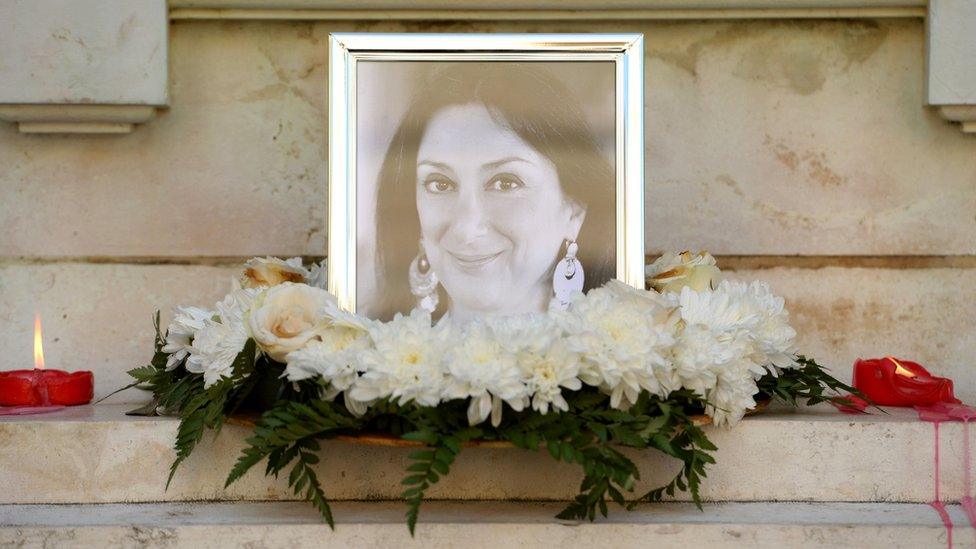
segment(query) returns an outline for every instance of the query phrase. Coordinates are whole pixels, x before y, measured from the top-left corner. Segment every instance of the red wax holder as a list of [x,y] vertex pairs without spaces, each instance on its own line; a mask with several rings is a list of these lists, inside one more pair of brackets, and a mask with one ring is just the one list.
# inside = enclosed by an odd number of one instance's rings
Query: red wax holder
[[923,367],[917,363],[892,357],[879,359],[857,360],[854,365],[853,378],[853,386],[858,389],[876,405],[902,407],[931,405],[936,403],[961,404],[954,396],[952,380],[932,375]]
[[70,406],[87,404],[93,399],[93,373],[89,371],[69,372],[53,369],[0,371],[0,406]]

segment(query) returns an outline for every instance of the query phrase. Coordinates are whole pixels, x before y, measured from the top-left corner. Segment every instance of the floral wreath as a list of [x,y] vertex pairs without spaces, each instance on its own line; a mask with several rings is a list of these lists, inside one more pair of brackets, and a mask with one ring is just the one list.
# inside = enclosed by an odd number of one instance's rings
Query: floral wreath
[[[402,496],[408,504],[407,523],[413,534],[424,492],[446,474],[462,448],[477,441],[500,441],[535,452],[544,447],[555,460],[578,464],[584,473],[579,495],[557,517],[594,520],[597,510],[606,517],[608,500],[627,507],[687,490],[700,509],[699,488],[715,448],[700,425],[733,426],[760,401],[777,400],[790,405],[849,402],[838,391],[858,392],[830,376],[817,362],[797,354],[785,304],[762,282],[718,281],[720,273],[709,253],[668,253],[646,267],[650,290],[639,290],[616,281],[572,297],[570,309],[518,316],[489,316],[462,326],[435,321],[420,309],[382,323],[340,309],[325,288],[325,261],[305,268],[301,259],[253,258],[228,295],[211,309],[177,307],[165,333],[155,315],[155,353],[150,364],[130,371],[135,385],[153,392],[153,401],[131,414],[180,416],[170,480],[208,430],[218,431],[226,420],[247,410],[260,413],[250,438],[227,479],[228,486],[265,458],[267,475],[276,476],[290,466],[289,488],[312,503],[331,528],[334,518],[315,468],[320,439],[381,434],[424,447],[410,454]],[[618,447],[654,448],[684,463],[673,480],[640,496],[629,498],[641,473]]]

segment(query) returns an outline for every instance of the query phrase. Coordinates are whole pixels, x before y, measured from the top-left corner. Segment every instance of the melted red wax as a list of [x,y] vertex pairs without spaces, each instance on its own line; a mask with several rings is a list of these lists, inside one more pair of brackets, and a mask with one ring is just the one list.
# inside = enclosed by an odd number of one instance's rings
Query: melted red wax
[[944,504],[941,500],[940,489],[940,423],[947,421],[964,421],[964,478],[966,494],[960,502],[972,527],[976,528],[976,507],[971,492],[971,481],[972,473],[970,439],[968,424],[970,420],[976,418],[976,409],[962,404],[940,402],[931,405],[921,406],[915,406],[919,419],[923,421],[932,422],[934,427],[935,487],[934,500],[930,504],[938,513],[946,528],[948,545],[952,549],[952,533],[953,525]]
[[976,528],[976,503],[973,498],[971,493],[972,481],[970,436],[968,426],[969,419],[963,419],[965,426],[964,431],[964,460],[965,464],[964,473],[964,478],[966,493],[960,503],[972,527]]
[[862,392],[874,404],[882,406],[905,406],[930,405],[938,403],[961,404],[959,400],[954,397],[952,380],[933,375],[917,362],[889,357],[881,359],[856,360],[852,374],[853,386]]
[[14,406],[10,407],[0,406],[0,416],[21,415],[29,415],[47,413],[56,411],[66,408],[62,405],[49,405],[47,406]]

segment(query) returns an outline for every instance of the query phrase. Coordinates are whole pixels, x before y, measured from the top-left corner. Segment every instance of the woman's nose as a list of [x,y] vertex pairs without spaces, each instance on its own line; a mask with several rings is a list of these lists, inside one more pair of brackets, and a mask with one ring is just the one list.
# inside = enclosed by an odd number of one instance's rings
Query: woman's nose
[[454,211],[451,226],[451,232],[454,240],[460,244],[469,244],[488,233],[490,224],[485,205],[481,198],[480,193],[469,187],[460,192],[456,210]]

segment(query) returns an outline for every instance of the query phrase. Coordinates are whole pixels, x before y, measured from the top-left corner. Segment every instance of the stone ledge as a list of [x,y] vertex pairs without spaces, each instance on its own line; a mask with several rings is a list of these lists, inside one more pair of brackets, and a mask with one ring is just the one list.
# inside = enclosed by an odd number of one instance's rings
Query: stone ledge
[[596,3],[591,0],[379,0],[364,2],[344,0],[169,0],[170,18],[177,19],[385,20],[600,20],[773,19],[796,18],[923,18],[926,4],[923,0],[606,0]]
[[0,120],[16,122],[21,133],[64,134],[115,134],[132,132],[133,125],[151,120],[156,108],[168,104],[168,22],[166,0],[34,0],[30,2],[0,2],[0,49],[5,55],[0,67]]
[[[181,468],[168,491],[164,490],[177,423],[173,418],[133,418],[124,416],[125,404],[74,408],[46,416],[3,418],[0,427],[0,503],[17,504],[56,503],[101,503],[205,500],[275,500],[292,498],[283,480],[266,480],[261,464],[229,489],[223,489],[224,479],[238,455],[249,430],[228,424],[215,440],[207,439]],[[827,408],[808,409],[802,413],[772,409],[747,419],[733,430],[709,428],[709,435],[720,449],[701,492],[710,501],[842,501],[927,502],[933,497],[933,425],[916,421],[911,410],[891,409],[889,415],[847,416]],[[553,462],[545,452],[531,453],[520,450],[471,448],[463,451],[448,477],[430,491],[430,498],[466,500],[569,500],[576,494],[581,473],[574,467]],[[397,500],[409,450],[332,442],[324,444],[318,473],[330,497],[337,500]],[[942,497],[957,500],[964,496],[962,425],[957,423],[942,427]],[[656,451],[630,452],[644,476],[640,491],[671,479],[677,464]]]
[[965,133],[976,134],[976,105],[945,105],[939,107],[939,113],[945,119],[951,122],[959,123],[961,130]]
[[[643,505],[631,513],[613,507],[609,518],[592,523],[554,519],[560,504],[478,503],[427,502],[422,510],[415,538],[410,538],[404,523],[404,509],[401,503],[335,503],[336,530],[330,532],[310,507],[302,503],[277,503],[97,505],[52,506],[48,505],[0,506],[0,545],[55,545],[62,547],[115,546],[160,547],[181,546],[204,547],[236,547],[254,544],[264,547],[372,546],[377,547],[456,547],[462,538],[466,546],[515,547],[604,547],[609,545],[620,547],[795,547],[934,547],[946,545],[946,532],[935,511],[925,504],[862,504],[746,503],[706,505],[702,513],[689,504]],[[956,504],[947,508],[956,527],[955,540],[958,547],[972,542],[964,513]]]
[[157,107],[142,105],[51,104],[0,104],[0,120],[17,123],[20,133],[131,133],[135,125],[147,122],[155,116]]

